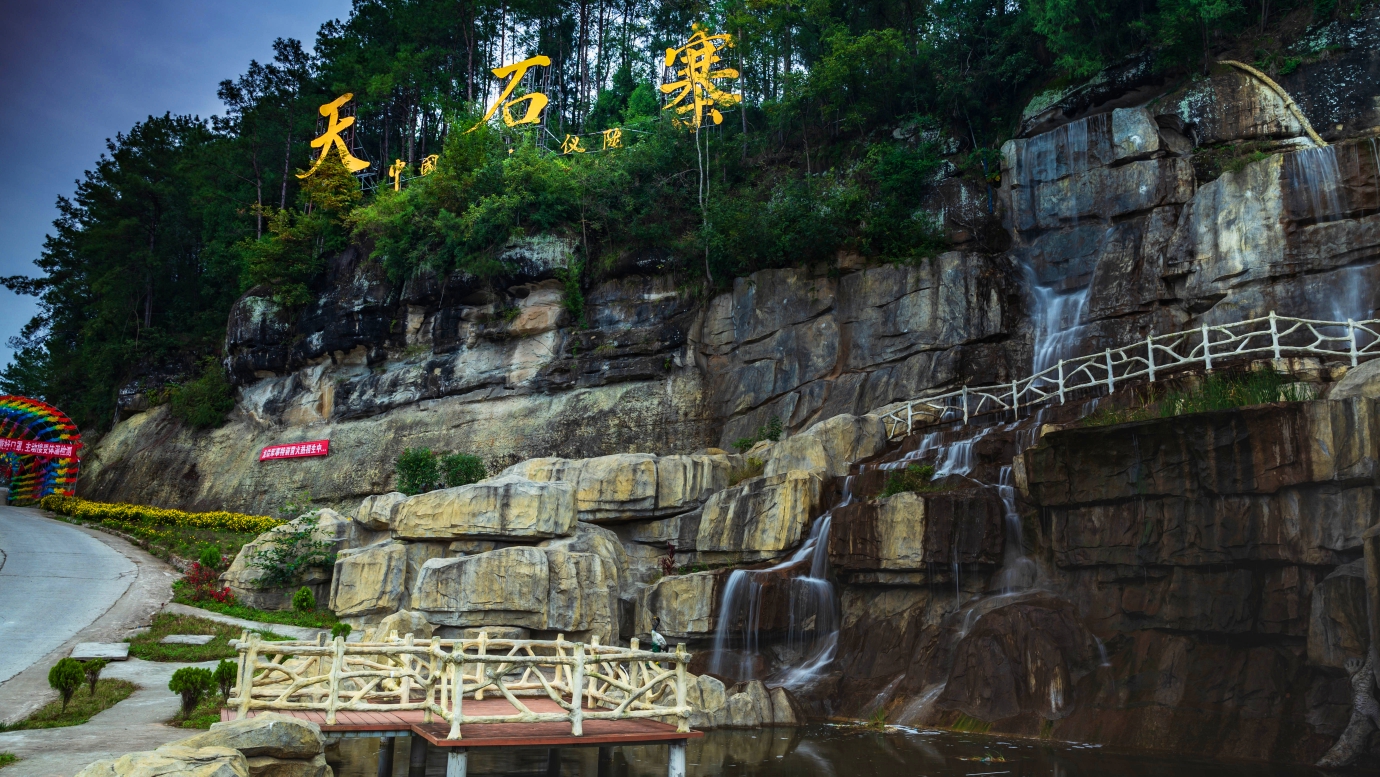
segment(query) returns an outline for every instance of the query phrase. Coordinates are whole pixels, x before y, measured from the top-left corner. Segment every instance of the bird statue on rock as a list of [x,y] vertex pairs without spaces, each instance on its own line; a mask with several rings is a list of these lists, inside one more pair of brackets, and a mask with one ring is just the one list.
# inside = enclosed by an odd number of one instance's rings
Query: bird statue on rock
[[660,627],[660,620],[659,616],[654,616],[653,625],[651,632],[652,652],[658,653],[665,652],[667,647],[667,641],[663,635],[656,630]]

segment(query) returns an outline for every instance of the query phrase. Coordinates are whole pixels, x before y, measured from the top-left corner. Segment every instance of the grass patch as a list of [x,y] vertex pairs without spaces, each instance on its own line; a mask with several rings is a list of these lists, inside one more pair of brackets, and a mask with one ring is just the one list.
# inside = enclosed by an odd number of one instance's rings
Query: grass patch
[[190,588],[180,580],[173,585],[174,591],[173,601],[206,610],[243,619],[261,622],[304,627],[329,629],[340,621],[331,611],[321,609],[305,612],[290,610],[265,611],[239,604],[221,603],[209,600],[198,601],[192,598]]
[[[130,655],[145,660],[165,662],[202,662],[220,659],[231,659],[238,655],[236,650],[230,647],[229,640],[240,638],[242,628],[192,616],[169,613],[161,613],[155,616],[149,630],[129,639]],[[161,644],[160,639],[173,634],[212,634],[216,637],[205,645]],[[260,631],[264,639],[272,641],[284,641],[290,638],[268,632]]]
[[923,465],[911,464],[904,469],[892,472],[887,478],[880,496],[886,498],[900,493],[909,492],[919,493],[936,492],[944,490],[944,486],[933,483],[935,468],[930,465]]
[[1299,401],[1305,399],[1294,385],[1286,383],[1284,377],[1273,370],[1261,370],[1247,373],[1211,375],[1197,387],[1186,391],[1176,391],[1165,394],[1158,403],[1161,417],[1170,417],[1201,412],[1217,411],[1283,401]]
[[19,761],[20,759],[12,753],[6,752],[0,752],[0,768],[10,765]]
[[0,731],[10,731],[53,728],[73,726],[85,723],[92,717],[130,696],[136,688],[132,682],[119,679],[102,679],[98,681],[94,696],[86,684],[78,688],[64,712],[60,701],[51,702],[38,710],[25,719],[12,724],[0,725]]
[[168,724],[177,727],[191,729],[208,729],[215,723],[220,722],[220,709],[226,705],[226,701],[216,690],[205,695],[191,715],[184,717],[180,710]]
[[987,733],[993,724],[961,713],[950,727],[953,730],[972,733]]
[[731,469],[729,475],[728,486],[733,487],[745,480],[761,475],[764,471],[765,467],[765,461],[750,456],[746,461],[744,467]]

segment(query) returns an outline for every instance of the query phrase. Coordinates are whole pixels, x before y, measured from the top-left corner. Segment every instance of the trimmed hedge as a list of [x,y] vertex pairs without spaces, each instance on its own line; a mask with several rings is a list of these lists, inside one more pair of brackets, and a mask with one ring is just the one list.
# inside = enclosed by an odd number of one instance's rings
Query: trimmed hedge
[[197,513],[139,505],[94,502],[74,497],[51,495],[40,500],[39,507],[61,515],[89,521],[107,521],[144,526],[168,526],[223,530],[246,533],[261,533],[285,523],[277,518],[218,511]]

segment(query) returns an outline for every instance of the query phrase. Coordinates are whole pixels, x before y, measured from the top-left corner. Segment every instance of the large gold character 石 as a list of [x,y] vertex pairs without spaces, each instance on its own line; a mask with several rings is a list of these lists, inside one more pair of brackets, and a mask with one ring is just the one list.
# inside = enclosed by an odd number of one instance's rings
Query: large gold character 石
[[[533,92],[511,100],[507,100],[527,71],[534,66],[550,66],[551,62],[550,57],[539,55],[526,60],[491,70],[497,78],[509,78],[508,82],[482,119],[467,132],[472,131],[491,118],[501,105],[503,122],[508,126],[512,127],[523,124],[534,124],[540,121],[541,112],[549,102],[547,96],[540,92]],[[521,119],[514,119],[510,107],[524,101],[529,101],[526,112]]]

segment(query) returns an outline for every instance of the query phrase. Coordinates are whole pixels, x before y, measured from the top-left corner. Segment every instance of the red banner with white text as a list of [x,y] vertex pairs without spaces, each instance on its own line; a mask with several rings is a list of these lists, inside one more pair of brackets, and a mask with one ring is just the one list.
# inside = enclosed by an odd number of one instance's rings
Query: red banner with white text
[[325,456],[329,454],[329,440],[312,441],[268,446],[262,449],[259,459],[261,461],[306,457]]
[[0,453],[17,453],[21,455],[31,455],[49,458],[75,458],[77,445],[68,443],[61,443],[27,440],[0,438]]

